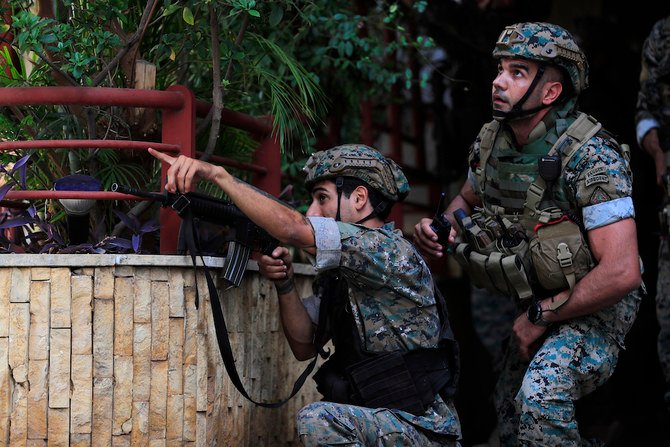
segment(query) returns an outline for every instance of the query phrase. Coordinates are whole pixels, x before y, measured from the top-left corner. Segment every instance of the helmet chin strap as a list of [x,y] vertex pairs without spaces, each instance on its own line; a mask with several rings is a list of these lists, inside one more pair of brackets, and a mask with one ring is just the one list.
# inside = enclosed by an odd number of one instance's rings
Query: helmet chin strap
[[359,224],[361,224],[375,217],[385,210],[389,203],[385,202],[380,202],[370,214],[356,222],[354,223]]
[[493,110],[492,114],[494,119],[500,121],[510,121],[528,117],[543,109],[552,106],[550,105],[541,105],[530,109],[522,110],[522,106],[528,99],[537,86],[545,71],[545,64],[540,64],[537,72],[532,82],[523,96],[512,108],[509,112],[506,112],[497,110]]
[[[342,177],[336,177],[335,183],[337,194],[337,210],[335,220],[337,221],[341,221],[341,200],[344,178]],[[388,205],[388,203],[384,201],[378,204],[372,212],[365,217],[354,223],[361,224],[371,219],[376,216],[380,213],[384,211]]]
[[337,194],[337,210],[335,220],[337,221],[341,221],[341,216],[340,209],[342,190],[344,181],[344,177],[337,177],[335,181],[335,183]]

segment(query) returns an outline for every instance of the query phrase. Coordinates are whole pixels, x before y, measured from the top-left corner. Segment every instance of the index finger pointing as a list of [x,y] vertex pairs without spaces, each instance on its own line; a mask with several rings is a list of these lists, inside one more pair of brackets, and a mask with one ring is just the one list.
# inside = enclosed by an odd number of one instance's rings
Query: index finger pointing
[[176,159],[176,158],[164,153],[157,151],[156,150],[152,148],[148,148],[148,152],[157,159],[170,165],[172,165]]

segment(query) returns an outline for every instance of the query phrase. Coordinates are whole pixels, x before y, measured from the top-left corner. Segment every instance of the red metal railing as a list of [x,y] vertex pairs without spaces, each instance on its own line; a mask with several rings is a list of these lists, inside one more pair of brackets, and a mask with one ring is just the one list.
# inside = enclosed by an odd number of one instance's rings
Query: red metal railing
[[[92,87],[24,87],[0,89],[0,104],[4,106],[33,105],[86,105],[155,108],[162,111],[162,142],[118,140],[43,140],[0,142],[0,152],[22,149],[72,149],[105,148],[124,150],[145,150],[149,147],[173,154],[182,154],[192,157],[198,156],[195,147],[196,114],[202,116],[208,113],[210,105],[201,101],[196,101],[191,91],[183,86],[173,86],[164,91]],[[253,163],[244,163],[221,157],[211,157],[213,162],[250,171],[253,175],[253,184],[271,194],[278,195],[280,191],[280,155],[278,142],[273,133],[271,119],[258,118],[225,109],[221,115],[222,124],[248,131],[259,140],[259,147],[254,155]],[[41,190],[17,191],[7,193],[6,200],[63,199],[126,200],[137,198],[125,194],[102,191],[65,191]],[[160,254],[176,253],[180,218],[171,210],[162,208],[160,212],[161,233],[160,244]],[[165,165],[161,168],[161,178],[165,178],[167,169]]]

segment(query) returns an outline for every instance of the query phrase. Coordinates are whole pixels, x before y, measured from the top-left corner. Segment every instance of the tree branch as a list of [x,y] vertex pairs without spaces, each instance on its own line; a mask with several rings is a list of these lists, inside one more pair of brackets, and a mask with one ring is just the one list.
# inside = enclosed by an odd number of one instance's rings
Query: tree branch
[[92,86],[98,86],[105,78],[120,62],[125,55],[129,52],[131,48],[141,40],[146,30],[157,4],[157,0],[150,0],[145,7],[137,30],[128,40],[123,48],[121,48],[111,61],[95,77],[92,82]]
[[[210,4],[210,18],[212,53],[213,75],[213,104],[207,117],[212,119],[207,147],[200,158],[207,161],[213,153],[219,136],[221,121],[221,115],[223,108],[223,96],[220,67],[220,56],[218,34],[219,29],[218,18],[214,7]],[[241,43],[247,28],[249,20],[249,14],[244,14],[243,21],[235,41],[235,47],[239,46]],[[232,74],[233,58],[230,58],[223,81],[229,81]]]

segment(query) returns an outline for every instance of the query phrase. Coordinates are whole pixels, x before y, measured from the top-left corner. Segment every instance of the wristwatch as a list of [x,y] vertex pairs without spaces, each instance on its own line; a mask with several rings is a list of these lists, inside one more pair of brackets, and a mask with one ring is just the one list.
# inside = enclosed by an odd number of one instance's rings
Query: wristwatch
[[541,308],[540,301],[534,301],[528,308],[527,313],[527,317],[530,322],[536,325],[546,327],[552,323],[542,318],[542,313],[546,311]]

